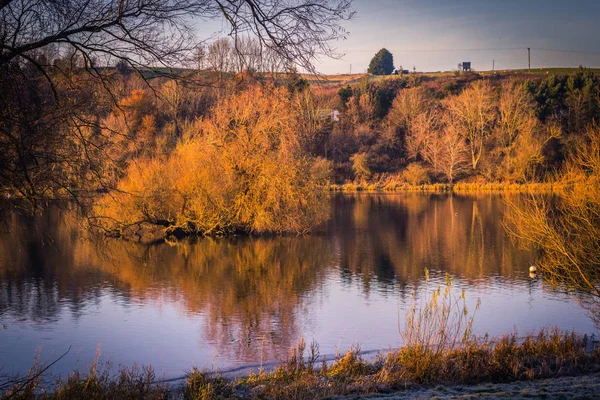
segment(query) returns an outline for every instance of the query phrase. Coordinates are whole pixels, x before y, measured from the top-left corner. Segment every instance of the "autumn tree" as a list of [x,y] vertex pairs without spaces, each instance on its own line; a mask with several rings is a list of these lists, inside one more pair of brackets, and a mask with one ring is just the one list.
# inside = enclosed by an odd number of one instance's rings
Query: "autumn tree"
[[165,109],[173,122],[175,127],[175,136],[180,137],[179,118],[179,114],[183,106],[185,100],[182,84],[176,80],[170,80],[161,86],[161,99]]
[[368,179],[372,176],[372,172],[369,163],[368,155],[365,153],[355,153],[350,159],[352,162],[352,169],[356,178],[360,180],[364,180]]
[[311,90],[301,90],[293,93],[292,100],[292,106],[295,111],[295,124],[298,136],[299,143],[302,149],[308,154],[316,155],[319,153],[319,149],[325,142],[332,129],[333,122],[330,116],[323,116],[320,112],[320,110],[331,108],[329,102],[325,99],[316,95]]
[[437,159],[437,171],[443,173],[450,183],[465,170],[468,165],[468,151],[463,136],[457,131],[456,127],[450,124],[445,127],[441,132],[429,141],[428,146],[428,152],[432,152],[432,147],[436,147]]
[[501,85],[499,102],[498,104],[499,112],[497,129],[499,133],[502,146],[509,147],[514,143],[516,137],[522,132],[527,130],[530,119],[535,117],[535,110],[534,101],[525,84],[516,82],[509,81]]
[[430,146],[430,142],[435,136],[437,128],[438,117],[435,113],[429,112],[422,112],[415,117],[410,124],[410,129],[408,129],[404,139],[404,144],[407,157],[413,160],[424,159],[431,163],[434,168],[436,168],[437,152],[433,150],[436,146]]
[[220,38],[211,43],[208,47],[207,62],[211,69],[218,72],[223,73],[230,72],[233,66],[231,54],[233,50],[230,41],[226,38]]
[[432,133],[439,118],[436,108],[427,94],[426,90],[421,87],[401,89],[394,99],[387,117],[387,121],[390,127],[395,131],[396,137],[396,141],[404,143],[406,154],[409,159],[417,159],[423,157],[422,151],[429,135]]
[[448,98],[444,103],[455,129],[463,135],[469,150],[471,158],[471,167],[476,170],[496,121],[496,109],[491,86],[489,82],[484,81],[482,82],[477,82],[470,87],[462,91],[459,95]]
[[234,70],[238,73],[246,71],[253,72],[264,71],[263,63],[263,49],[259,42],[255,39],[249,36],[240,36],[242,37],[235,38],[233,42],[233,60]]
[[353,126],[355,127],[362,124],[366,124],[372,121],[374,117],[375,109],[373,101],[373,95],[367,91],[366,92],[358,93],[351,97],[348,101],[346,114],[351,121]]
[[405,140],[406,156],[412,160],[421,160],[430,166],[434,173],[439,173],[439,164],[443,145],[440,139],[440,133],[444,126],[442,116],[438,109],[432,109],[418,115],[413,122],[410,130],[407,134]]
[[509,81],[502,84],[498,106],[498,120],[495,128],[496,136],[495,150],[501,158],[497,163],[498,177],[505,179],[523,182],[533,178],[536,167],[541,165],[544,161],[543,149],[548,140],[552,138],[558,138],[561,134],[561,129],[555,121],[548,121],[543,127],[535,114],[535,106],[534,99],[527,87],[524,83]]
[[198,70],[200,71],[206,68],[207,60],[207,48],[204,43],[200,43],[197,47],[193,52],[193,59],[195,62]]
[[544,128],[532,120],[528,128],[521,133],[517,138],[512,148],[508,150],[504,165],[507,169],[505,170],[506,178],[522,183],[536,179],[536,169],[543,166],[545,159],[543,151],[545,145],[551,138],[560,136],[560,128],[554,125],[550,125]]
[[98,225],[111,233],[130,234],[147,225],[165,227],[165,234],[220,234],[236,232],[258,233],[305,232],[325,220],[328,215],[326,193],[320,188],[328,182],[329,163],[324,160],[313,158],[304,151],[294,123],[295,118],[286,89],[251,87],[247,91],[222,99],[208,118],[199,120],[189,128],[184,137],[167,160],[157,159],[140,160],[130,165],[126,176],[118,184],[119,193],[106,196],[96,209]]
[[421,87],[415,87],[400,90],[393,101],[387,117],[389,123],[395,130],[402,130],[406,133],[410,132],[416,119],[422,114],[426,112],[432,107],[432,103],[428,96],[425,88]]
[[600,181],[600,132],[598,126],[589,126],[584,133],[581,145],[576,153],[570,154],[569,167],[563,178],[574,182],[557,201],[551,201],[545,197],[532,197],[523,202],[512,201],[506,226],[513,237],[518,238],[523,246],[533,245],[542,250],[537,265],[543,279],[553,285],[590,294],[600,298],[600,192],[598,188]]

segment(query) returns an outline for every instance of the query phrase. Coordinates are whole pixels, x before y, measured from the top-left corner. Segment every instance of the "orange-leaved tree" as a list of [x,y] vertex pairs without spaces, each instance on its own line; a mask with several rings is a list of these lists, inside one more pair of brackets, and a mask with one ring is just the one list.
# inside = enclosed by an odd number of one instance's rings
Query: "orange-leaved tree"
[[225,234],[234,232],[261,233],[305,232],[324,221],[329,216],[326,195],[322,188],[327,183],[330,167],[328,161],[313,158],[303,150],[294,124],[295,116],[288,94],[281,88],[252,87],[245,91],[224,99],[215,106],[207,118],[198,120],[188,128],[172,154],[164,161],[150,159],[137,161],[129,166],[128,172],[118,186],[119,191],[103,198],[96,207],[97,218],[102,227],[116,233],[124,234],[148,224],[164,226],[167,234],[174,233]]

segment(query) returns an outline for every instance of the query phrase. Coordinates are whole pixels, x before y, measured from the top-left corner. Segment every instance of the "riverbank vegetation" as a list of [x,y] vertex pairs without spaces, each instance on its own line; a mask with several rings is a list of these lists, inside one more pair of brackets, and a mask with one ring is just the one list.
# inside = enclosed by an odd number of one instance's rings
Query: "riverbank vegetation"
[[[315,73],[313,62],[321,55],[335,55],[327,43],[346,36],[339,23],[353,16],[350,0],[331,0],[324,6],[308,4],[298,9],[283,2],[253,4],[265,13],[259,13],[244,1],[239,7],[217,7],[211,2],[168,2],[161,6],[151,1],[134,2],[124,9],[119,2],[81,4],[82,12],[75,5],[64,8],[24,1],[7,2],[0,9],[12,41],[0,50],[0,192],[33,211],[45,207],[52,199],[76,199],[92,225],[114,236],[139,237],[156,230],[167,236],[281,233],[306,233],[328,217],[324,191],[329,187],[406,190],[419,187],[428,190],[509,188],[521,191],[545,186],[545,191],[554,190],[585,145],[586,132],[595,132],[600,113],[600,80],[593,70],[582,68],[563,74],[486,73],[414,74],[370,78],[366,75],[327,85],[327,77],[313,79],[297,72],[297,67]],[[224,15],[232,25],[231,37],[205,41],[195,38],[189,22],[194,18],[216,18]],[[63,15],[56,19],[24,18],[30,15]],[[73,19],[77,29],[69,30],[62,25]],[[296,29],[281,30],[288,23]]]
[[575,165],[591,136],[599,134],[595,124],[600,114],[600,80],[591,70],[579,69],[568,75],[461,74],[435,78],[414,74],[382,80],[358,79],[340,87],[312,83],[272,55],[258,53],[258,42],[248,39],[238,44],[221,38],[198,53],[198,69],[186,69],[166,77],[149,70],[140,71],[126,65],[97,71],[100,79],[91,79],[82,54],[56,55],[45,72],[60,98],[74,102],[70,108],[55,100],[45,75],[33,63],[52,56],[41,51],[37,58],[15,67],[16,79],[2,81],[2,92],[21,93],[19,106],[4,107],[3,125],[1,190],[8,197],[27,200],[33,211],[53,199],[68,198],[78,200],[91,225],[113,236],[142,237],[153,231],[165,236],[282,233],[306,233],[328,219],[327,190],[380,190],[561,192],[579,179]]
[[343,132],[354,133],[330,148],[334,159],[339,183],[348,182],[365,185],[385,181],[416,186],[438,183],[452,184],[456,182],[484,185],[491,183],[502,185],[513,184],[554,182],[565,166],[565,160],[577,152],[587,126],[598,119],[598,80],[592,72],[582,69],[571,76],[551,76],[543,78],[521,75],[486,75],[469,74],[453,78],[434,78],[411,75],[407,78],[390,79],[376,83],[343,87],[338,93],[351,123],[341,124]]
[[95,210],[96,220],[111,233],[123,234],[122,229],[147,223],[166,226],[168,233],[185,235],[192,233],[209,234],[287,232],[301,233],[322,222],[330,215],[322,186],[327,185],[330,166],[326,160],[313,157],[306,149],[313,141],[310,131],[303,131],[303,138],[296,127],[303,124],[305,117],[284,88],[253,86],[233,96],[224,98],[212,108],[210,115],[193,121],[182,129],[181,137],[168,155],[139,158],[130,164],[124,176],[116,185],[117,192],[106,195],[98,203]]
[[111,374],[109,366],[103,365],[96,358],[88,373],[77,372],[59,380],[53,387],[44,387],[39,373],[44,366],[34,366],[29,377],[6,384],[2,388],[8,398],[34,398],[68,399],[77,398],[103,399],[148,398],[223,399],[228,398],[251,399],[302,399],[401,391],[408,393],[414,389],[441,384],[447,385],[521,381],[552,377],[569,376],[600,371],[600,353],[590,338],[573,333],[547,330],[520,338],[516,332],[497,338],[476,338],[472,332],[476,309],[468,310],[465,292],[456,293],[450,280],[438,287],[424,304],[413,304],[400,331],[404,346],[398,349],[380,353],[372,360],[364,359],[359,348],[355,347],[329,361],[320,355],[318,344],[307,345],[303,339],[272,371],[260,370],[241,377],[227,378],[215,371],[193,369],[187,374],[183,385],[169,385],[157,377],[152,369],[134,367],[120,370],[116,375]]
[[531,197],[511,206],[508,215],[507,227],[512,235],[519,240],[522,245],[535,245],[541,252],[538,265],[546,280],[555,286],[565,287],[572,291],[589,293],[596,299],[600,298],[600,191],[597,187],[600,183],[600,130],[595,127],[586,130],[576,154],[569,158],[565,171],[562,176],[563,180],[573,182],[558,198]]
[[[110,233],[119,235],[143,232],[143,223],[162,226],[167,235],[287,232],[306,232],[328,218],[323,192],[326,188],[344,191],[414,190],[467,192],[478,191],[561,193],[581,180],[576,165],[592,136],[599,134],[595,124],[600,111],[600,81],[590,70],[580,69],[569,76],[529,77],[467,75],[438,81],[413,76],[373,82],[366,80],[334,90],[309,85],[303,77],[294,72],[280,76],[279,80],[249,74],[227,81],[227,91],[200,91],[207,104],[202,109],[173,111],[157,124],[151,112],[138,110],[135,116],[123,117],[115,110],[110,118],[134,121],[133,126],[154,127],[143,154],[129,153],[118,156],[122,163],[112,183],[115,189],[95,206],[95,222]],[[161,90],[177,100],[180,107],[189,106],[189,96],[198,96],[198,89],[186,88],[171,80],[164,83]],[[151,94],[145,94],[147,103],[153,101]]]

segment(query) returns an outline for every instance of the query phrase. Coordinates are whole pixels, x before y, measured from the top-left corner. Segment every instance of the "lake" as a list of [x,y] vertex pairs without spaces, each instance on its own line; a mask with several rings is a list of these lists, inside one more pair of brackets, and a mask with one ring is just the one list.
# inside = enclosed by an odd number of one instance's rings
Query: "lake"
[[[502,223],[507,206],[501,196],[488,194],[474,195],[404,193],[384,194],[332,194],[332,218],[322,229],[308,236],[208,238],[145,245],[117,240],[98,240],[84,231],[71,211],[53,209],[36,218],[10,213],[0,233],[0,319],[7,327],[0,330],[0,375],[25,374],[36,356],[43,361],[51,361],[71,347],[69,353],[51,369],[54,375],[87,368],[99,349],[102,360],[118,365],[151,364],[159,377],[178,378],[195,366],[233,372],[259,365],[268,366],[285,356],[301,337],[320,344],[320,353],[330,358],[356,344],[369,354],[402,345],[399,332],[414,298],[423,302],[449,275],[457,292],[464,288],[471,311],[479,300],[481,305],[475,316],[475,334],[498,335],[516,330],[523,335],[547,326],[587,333],[597,332],[592,312],[583,298],[568,295],[549,288],[540,277],[531,277],[527,268],[536,261],[536,252],[517,249],[505,232]],[[431,280],[425,280],[426,267]]]

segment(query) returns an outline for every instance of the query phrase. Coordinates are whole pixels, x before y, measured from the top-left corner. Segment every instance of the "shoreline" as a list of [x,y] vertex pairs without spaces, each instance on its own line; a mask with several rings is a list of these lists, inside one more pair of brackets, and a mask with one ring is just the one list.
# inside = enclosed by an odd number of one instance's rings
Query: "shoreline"
[[373,399],[428,398],[433,397],[462,398],[484,394],[501,398],[525,397],[545,393],[548,385],[553,386],[549,393],[578,395],[570,391],[575,388],[587,396],[600,394],[600,351],[593,337],[555,329],[549,331],[541,330],[535,335],[519,338],[516,333],[496,338],[458,340],[458,344],[438,346],[433,338],[427,338],[398,349],[380,353],[366,360],[359,347],[353,347],[329,361],[319,354],[318,343],[307,344],[301,339],[285,360],[276,364],[264,363],[273,369],[260,368],[258,372],[250,371],[228,376],[225,371],[193,369],[183,377],[167,379],[158,378],[151,367],[120,368],[115,375],[108,364],[95,360],[88,372],[74,371],[67,377],[57,381],[53,387],[43,387],[44,365],[34,366],[29,376],[13,382],[9,388],[0,381],[0,395],[9,398],[73,399],[77,398],[214,399],[290,399],[334,398]]
[[389,193],[398,192],[416,192],[439,193],[503,193],[560,194],[573,187],[574,183],[553,182],[551,183],[532,183],[520,184],[498,183],[456,183],[454,184],[442,183],[415,185],[404,183],[387,183],[347,182],[342,184],[331,184],[328,188],[330,192],[340,193],[357,192]]

